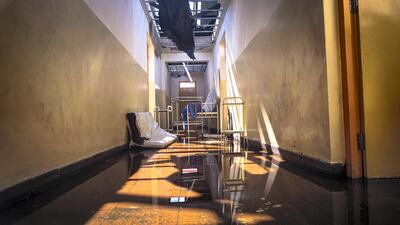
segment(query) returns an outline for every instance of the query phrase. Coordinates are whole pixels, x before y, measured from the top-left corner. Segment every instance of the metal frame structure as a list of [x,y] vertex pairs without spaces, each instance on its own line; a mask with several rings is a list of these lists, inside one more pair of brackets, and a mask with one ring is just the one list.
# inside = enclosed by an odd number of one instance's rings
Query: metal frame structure
[[[220,126],[219,119],[219,106],[215,104],[217,103],[215,102],[213,103],[202,103],[202,111],[199,113],[197,113],[197,117],[201,119],[202,121],[202,135],[203,137],[207,137],[208,135],[207,136],[204,132],[204,120],[216,119],[217,130],[217,134],[219,134],[219,124]],[[203,107],[208,105],[215,105],[216,109],[216,111],[210,112],[206,112]]]
[[[200,50],[208,47],[213,45],[215,41],[218,32],[221,25],[224,11],[221,5],[219,8],[214,7],[220,2],[217,0],[189,0],[191,7],[192,14],[196,22],[197,26],[194,30],[195,50]],[[159,18],[157,4],[157,0],[142,0],[150,20],[153,26],[162,48],[168,48],[172,50],[177,50],[177,46],[169,39],[165,36],[161,29],[159,22]]]
[[162,128],[167,131],[171,131],[173,130],[170,125],[171,120],[173,111],[172,106],[168,105],[166,109],[160,109],[160,107],[158,106],[156,106],[154,111],[155,115],[156,122],[161,126],[161,114],[164,113],[166,114],[167,125],[166,128]]
[[[223,188],[223,192],[235,192],[240,195],[244,185],[246,185],[244,168],[246,163],[244,163],[247,153],[243,149],[241,145],[241,137],[245,135],[246,126],[245,119],[246,118],[245,101],[242,97],[227,97],[222,100],[221,105],[222,108],[221,129],[222,138],[221,143],[225,144],[229,144],[228,148],[224,148],[221,152],[221,166],[226,170],[222,172]],[[226,138],[227,135],[239,135],[238,138],[234,137],[232,141],[227,141]],[[235,127],[232,122],[233,118],[231,117],[236,117],[235,119],[237,124]],[[235,112],[233,113],[227,113],[229,112]]]
[[[228,117],[228,119],[222,119],[221,122],[222,122],[221,127],[221,133],[224,134],[239,134],[244,135],[246,126],[245,121],[246,116],[245,113],[245,100],[241,97],[226,97],[228,98],[224,98],[221,104],[222,110],[222,114],[223,118],[227,115],[228,111],[226,110],[232,111],[236,111],[236,113],[238,117],[237,119],[242,122],[240,129],[236,129],[232,127],[230,121],[232,118]],[[228,124],[225,124],[226,121],[228,121]]]
[[165,63],[170,76],[175,77],[179,77],[184,76],[186,75],[183,63],[185,63],[186,67],[190,73],[196,72],[194,73],[203,73],[207,71],[208,63],[208,61],[169,61]]
[[243,186],[246,184],[245,177],[245,157],[244,157],[240,155],[226,155],[222,154],[221,160],[221,164],[222,170],[221,176],[223,183],[223,191],[241,191]]
[[[209,136],[204,134],[204,128],[205,120],[216,119],[217,129],[218,134],[220,130],[219,123],[220,119],[219,118],[220,114],[218,105],[216,105],[216,111],[210,112],[206,112],[204,108],[209,105],[214,105],[217,103],[209,102],[203,102],[203,97],[177,97],[171,99],[172,110],[173,126],[175,128],[177,135],[179,132],[181,127],[183,128],[184,125],[187,125],[187,135],[190,136],[190,127],[193,125],[201,126],[202,137]],[[196,113],[196,120],[190,120],[190,113],[188,113],[185,121],[181,119],[181,112],[182,108],[180,106],[182,102],[186,103],[186,104],[190,103],[197,102],[201,103],[201,111]]]
[[180,130],[180,126],[182,129],[185,124],[187,127],[187,135],[189,138],[190,134],[190,125],[199,125],[203,126],[202,120],[198,120],[197,117],[195,121],[191,121],[189,113],[187,115],[186,121],[182,120],[181,117],[181,110],[180,103],[187,103],[185,104],[197,102],[203,103],[203,101],[202,97],[174,97],[176,98],[171,98],[171,103],[173,110],[173,125],[176,130],[176,133],[179,134],[179,131],[184,131],[184,129]]

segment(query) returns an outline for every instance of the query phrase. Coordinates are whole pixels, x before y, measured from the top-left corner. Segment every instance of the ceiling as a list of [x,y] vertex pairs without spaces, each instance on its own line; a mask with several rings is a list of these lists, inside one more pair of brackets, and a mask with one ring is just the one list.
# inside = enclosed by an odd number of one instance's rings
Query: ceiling
[[[188,0],[191,8],[192,14],[196,21],[196,27],[194,30],[195,50],[200,50],[204,49],[213,45],[223,17],[223,11],[222,7],[218,2],[218,0]],[[158,5],[157,0],[144,0],[146,7],[151,19],[161,46],[164,49],[174,50],[172,51],[178,50],[175,44],[169,39],[164,35],[159,24],[158,11]]]
[[166,62],[167,68],[170,75],[170,76],[174,77],[178,77],[185,76],[186,74],[183,64],[184,63],[187,65],[187,70],[188,68],[189,73],[202,73],[206,72],[207,68],[208,62],[204,61],[189,61],[187,62]]

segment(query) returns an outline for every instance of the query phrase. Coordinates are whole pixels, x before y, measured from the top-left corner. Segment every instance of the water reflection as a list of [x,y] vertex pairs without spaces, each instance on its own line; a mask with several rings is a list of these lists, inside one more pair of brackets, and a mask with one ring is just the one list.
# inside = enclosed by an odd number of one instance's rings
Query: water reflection
[[[97,172],[80,182],[74,180],[80,177],[72,178],[68,182],[48,191],[32,201],[28,201],[14,208],[0,214],[0,224],[157,224],[341,224],[395,224],[400,211],[400,180],[371,181],[366,184],[362,182],[325,178],[283,162],[272,160],[264,153],[254,153],[240,147],[239,143],[234,142],[221,144],[217,141],[205,141],[198,140],[187,144],[178,143],[165,150],[145,152],[147,158],[132,152],[115,157],[115,162],[106,169],[92,168]],[[182,198],[182,201],[170,202],[173,197]],[[70,185],[68,190],[61,188]]]
[[[237,150],[237,145],[230,145],[225,147],[219,156],[219,162],[213,157],[207,157],[207,165],[214,174],[209,176],[209,184],[214,200],[221,203],[220,214],[226,224],[313,224],[396,224],[395,215],[399,212],[400,192],[400,180],[393,180],[381,181],[379,186],[376,181],[351,181],[344,179],[325,178],[285,163],[280,167],[281,160],[273,158],[268,161],[265,154],[239,154],[242,152]],[[381,205],[371,213],[371,203],[379,202]],[[387,189],[391,193],[391,197],[384,194],[376,194]],[[372,184],[379,187],[372,191],[367,188]],[[369,199],[372,193],[381,197],[378,199]],[[370,223],[372,215],[375,223]],[[381,199],[385,195],[386,201]]]

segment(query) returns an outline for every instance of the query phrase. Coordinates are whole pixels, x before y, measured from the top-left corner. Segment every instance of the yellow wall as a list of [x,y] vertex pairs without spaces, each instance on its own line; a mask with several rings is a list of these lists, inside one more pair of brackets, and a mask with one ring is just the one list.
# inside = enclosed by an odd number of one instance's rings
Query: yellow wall
[[400,65],[398,56],[400,51],[400,2],[393,0],[383,0],[379,1],[371,0],[364,0],[360,2],[360,29],[363,84],[365,122],[366,142],[367,176],[371,178],[382,177],[393,177],[400,176],[400,165],[399,161],[400,157],[399,144],[400,134],[399,130],[400,126]]
[[148,110],[154,117],[154,112],[156,105],[156,92],[155,73],[156,57],[153,43],[149,35],[148,34],[147,49],[147,58],[148,66],[147,70],[148,74]]
[[339,8],[337,0],[323,0],[324,16],[324,23],[326,58],[326,68],[327,74],[328,96],[329,122],[329,126],[331,162],[344,162],[345,158],[344,128],[342,86],[342,75],[340,57],[340,47],[339,24]]
[[94,14],[82,0],[37,0],[33,1],[0,1],[0,143],[0,190],[53,169],[67,165],[100,152],[126,143],[126,130],[124,117],[129,108],[140,110],[147,110],[148,81],[146,73],[129,53]]
[[[227,80],[231,80],[226,89],[230,88],[246,99],[247,105],[247,133],[250,139],[253,139],[330,163],[344,163],[343,122],[342,114],[339,42],[337,18],[337,9],[335,1],[295,0],[275,0],[271,1],[255,0],[250,4],[244,1],[232,0],[228,9],[221,33],[226,33],[226,50],[228,69]],[[223,41],[220,33],[219,41]],[[216,47],[214,55],[218,55]]]
[[[110,4],[110,0],[82,0],[88,5],[91,10],[107,28],[126,49],[140,66],[146,71],[148,66],[147,59],[147,55],[143,53],[147,51],[147,35],[142,34],[149,33],[149,24],[142,6],[141,1],[135,0],[112,0],[112,4]],[[142,35],[139,35],[138,35],[139,31]]]

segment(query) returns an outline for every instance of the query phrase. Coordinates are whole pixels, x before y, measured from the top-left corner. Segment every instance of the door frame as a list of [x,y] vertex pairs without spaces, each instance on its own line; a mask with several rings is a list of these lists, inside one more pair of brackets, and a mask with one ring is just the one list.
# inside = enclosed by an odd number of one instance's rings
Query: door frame
[[[347,176],[354,179],[361,178],[365,178],[365,161],[365,147],[359,146],[359,141],[363,141],[358,137],[365,137],[364,133],[364,114],[363,99],[362,76],[360,41],[359,14],[358,11],[358,2],[351,0],[339,0],[338,4],[339,10],[339,23],[340,35],[341,55],[342,75],[343,97],[343,106],[345,134],[345,154],[346,172]],[[349,4],[353,3],[357,5]]]

